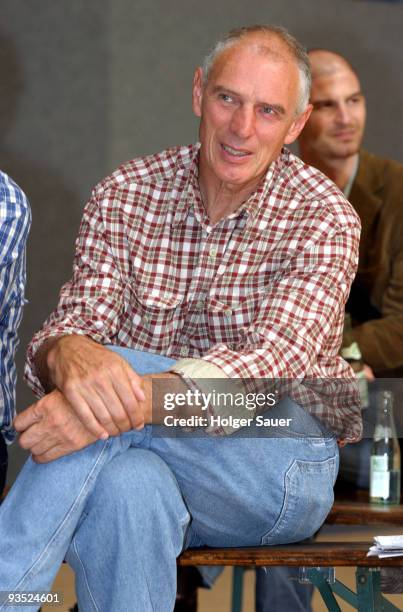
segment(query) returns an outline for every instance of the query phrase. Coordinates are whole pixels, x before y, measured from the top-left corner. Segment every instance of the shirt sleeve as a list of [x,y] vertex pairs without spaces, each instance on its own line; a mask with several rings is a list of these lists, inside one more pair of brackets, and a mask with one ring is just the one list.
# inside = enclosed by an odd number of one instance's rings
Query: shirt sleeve
[[[201,379],[206,379],[206,371],[213,378],[219,377],[213,373],[219,369],[227,377],[252,381],[263,378],[302,379],[310,372],[313,365],[327,359],[340,361],[340,373],[346,370],[346,365],[337,354],[341,342],[345,304],[357,268],[360,227],[358,220],[348,225],[331,230],[327,223],[320,224],[322,229],[315,241],[307,241],[307,248],[297,251],[276,285],[262,297],[259,308],[254,319],[245,331],[241,344],[230,348],[223,344],[214,345],[199,362],[205,362],[200,367]],[[173,370],[185,378],[198,379],[198,369],[195,360],[184,359],[177,362]],[[200,386],[205,387],[206,383],[199,380]],[[211,368],[206,369],[206,362]]]
[[25,248],[31,220],[30,209],[25,195],[12,180],[2,173],[0,185],[0,352],[1,356],[0,365],[1,370],[0,381],[0,425],[7,440],[11,441],[12,437],[11,423],[15,415],[15,394],[16,372],[14,358],[18,343],[17,331],[22,317],[22,311],[25,301],[24,297],[26,273],[25,262]]
[[105,221],[102,206],[109,207],[106,195],[95,191],[85,208],[76,244],[72,278],[61,288],[58,305],[45,322],[41,330],[35,334],[28,348],[25,375],[28,383],[37,395],[43,395],[44,391],[36,372],[34,358],[37,351],[44,341],[53,336],[72,334],[89,335],[93,340],[104,344],[111,343],[118,333],[123,309],[123,299],[124,285],[110,232]]

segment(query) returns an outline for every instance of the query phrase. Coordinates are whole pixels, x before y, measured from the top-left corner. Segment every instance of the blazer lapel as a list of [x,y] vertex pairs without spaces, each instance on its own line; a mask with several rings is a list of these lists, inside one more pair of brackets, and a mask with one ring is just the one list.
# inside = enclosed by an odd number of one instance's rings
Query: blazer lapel
[[374,162],[371,155],[365,151],[361,151],[357,176],[353,184],[349,198],[361,220],[362,226],[360,245],[360,261],[359,268],[365,268],[368,263],[374,245],[378,219],[382,205],[383,177],[378,164]]

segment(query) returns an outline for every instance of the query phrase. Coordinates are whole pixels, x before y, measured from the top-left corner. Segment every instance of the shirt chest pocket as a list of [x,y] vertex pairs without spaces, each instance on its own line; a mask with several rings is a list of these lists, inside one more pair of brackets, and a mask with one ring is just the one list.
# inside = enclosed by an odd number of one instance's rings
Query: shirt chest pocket
[[152,345],[161,350],[169,346],[173,336],[173,332],[178,328],[181,318],[181,311],[184,300],[184,295],[164,292],[154,291],[137,291],[135,295],[136,303],[136,314],[141,318],[141,326],[144,331],[148,332],[152,341]]
[[207,320],[209,336],[213,343],[224,343],[235,348],[245,337],[247,331],[253,321],[258,305],[257,296],[250,296],[240,301],[236,301],[229,299],[219,299],[215,297],[209,297],[207,305]]

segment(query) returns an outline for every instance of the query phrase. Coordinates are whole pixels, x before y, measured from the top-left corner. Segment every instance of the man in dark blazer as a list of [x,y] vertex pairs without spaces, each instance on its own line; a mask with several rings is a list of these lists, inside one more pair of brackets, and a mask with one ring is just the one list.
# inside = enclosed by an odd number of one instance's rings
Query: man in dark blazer
[[[301,159],[330,177],[350,201],[360,216],[362,227],[358,273],[353,283],[347,307],[353,322],[353,338],[359,345],[368,379],[375,377],[375,384],[380,384],[380,378],[388,378],[387,384],[395,389],[395,415],[399,430],[403,432],[403,406],[402,402],[403,356],[403,165],[395,161],[381,158],[361,148],[366,118],[365,100],[357,74],[345,58],[331,51],[316,49],[309,52],[312,71],[311,101],[314,110],[298,139]],[[271,568],[266,572],[262,569],[257,570],[256,591],[256,612],[280,612],[287,609],[296,612],[310,612],[312,587],[297,583],[299,568]],[[367,488],[369,483],[369,456],[371,439],[367,438],[358,444],[350,444],[341,450],[340,482]]]

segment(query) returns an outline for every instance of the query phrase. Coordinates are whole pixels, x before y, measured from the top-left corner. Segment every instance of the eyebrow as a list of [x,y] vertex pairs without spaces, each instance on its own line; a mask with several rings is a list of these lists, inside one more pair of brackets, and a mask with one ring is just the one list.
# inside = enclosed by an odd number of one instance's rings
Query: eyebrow
[[[313,99],[310,100],[310,103],[314,105],[322,104],[336,101],[332,98],[320,98],[315,100]],[[362,90],[358,90],[358,91],[348,95],[346,99],[348,99],[359,96],[363,96]]]
[[[215,94],[221,92],[225,92],[233,96],[238,97],[242,97],[241,94],[226,87],[218,84],[212,88],[212,93]],[[262,106],[266,106],[271,108],[279,114],[284,115],[286,114],[286,110],[281,104],[277,104],[265,102],[258,102],[258,104]]]

